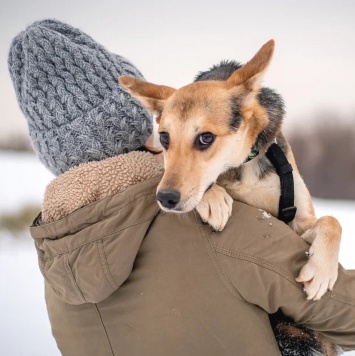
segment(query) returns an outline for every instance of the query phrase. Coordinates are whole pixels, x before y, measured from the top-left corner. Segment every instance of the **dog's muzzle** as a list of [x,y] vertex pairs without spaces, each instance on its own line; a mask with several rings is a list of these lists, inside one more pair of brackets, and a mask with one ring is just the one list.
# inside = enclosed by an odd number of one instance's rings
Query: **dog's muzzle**
[[167,209],[174,209],[180,201],[180,194],[178,191],[171,189],[162,189],[164,190],[160,190],[157,194],[157,199],[161,205],[163,207]]

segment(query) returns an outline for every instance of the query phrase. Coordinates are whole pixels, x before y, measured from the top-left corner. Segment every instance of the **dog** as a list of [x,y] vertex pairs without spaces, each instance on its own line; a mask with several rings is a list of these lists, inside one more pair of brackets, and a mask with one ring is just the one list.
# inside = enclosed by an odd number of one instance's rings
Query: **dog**
[[154,84],[127,76],[119,77],[120,84],[156,117],[159,128],[160,141],[164,154],[164,174],[157,188],[157,200],[162,210],[167,212],[182,213],[196,209],[203,220],[207,222],[216,230],[222,230],[227,222],[232,210],[232,198],[264,210],[278,217],[281,186],[279,176],[267,155],[268,150],[273,143],[277,143],[293,170],[292,175],[294,182],[294,197],[297,210],[295,217],[288,225],[310,244],[308,261],[301,270],[296,280],[304,284],[307,299],[319,300],[327,291],[332,289],[337,278],[339,249],[341,236],[341,226],[335,218],[330,216],[316,218],[310,194],[298,170],[291,148],[281,130],[284,113],[284,106],[281,97],[271,89],[261,87],[261,80],[271,61],[275,45],[274,40],[265,43],[252,59],[244,65],[234,62],[223,62],[206,72],[201,72],[194,82],[179,89]]

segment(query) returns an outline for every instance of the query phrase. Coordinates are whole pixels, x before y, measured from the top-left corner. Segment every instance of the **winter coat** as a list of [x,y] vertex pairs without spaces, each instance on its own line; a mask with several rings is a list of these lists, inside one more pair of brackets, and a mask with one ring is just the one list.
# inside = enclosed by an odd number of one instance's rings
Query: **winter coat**
[[[280,355],[279,349],[274,337],[267,314],[279,310],[297,322],[323,333],[331,341],[345,348],[355,349],[355,272],[339,269],[339,276],[334,289],[317,302],[306,300],[302,285],[294,281],[307,259],[305,252],[310,247],[285,224],[273,218],[267,218],[262,211],[238,202],[233,204],[233,214],[224,231],[216,233],[207,225],[202,224],[196,212],[179,215],[161,212],[156,202],[155,192],[160,176],[142,180],[120,192],[97,200],[51,223],[43,223],[40,216],[31,229],[38,253],[40,268],[45,278],[45,295],[53,334],[63,355],[83,356],[112,355],[146,356],[233,355]],[[45,203],[57,201],[53,198],[55,191],[47,191]],[[127,169],[121,184],[132,178]]]

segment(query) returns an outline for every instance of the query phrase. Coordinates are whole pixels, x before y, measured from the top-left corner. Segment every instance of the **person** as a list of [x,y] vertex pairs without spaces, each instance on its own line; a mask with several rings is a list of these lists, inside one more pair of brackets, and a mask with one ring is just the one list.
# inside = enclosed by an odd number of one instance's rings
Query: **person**
[[[321,333],[312,334],[316,344],[327,340],[345,349],[355,349],[355,271],[346,271],[339,265],[339,276],[333,291],[329,291],[317,302],[307,300],[302,285],[294,280],[307,259],[306,252],[309,246],[285,224],[272,217],[268,218],[259,210],[235,201],[232,216],[224,230],[217,233],[203,223],[195,212],[179,215],[162,213],[156,202],[156,189],[163,167],[160,159],[142,148],[152,131],[152,120],[146,111],[118,86],[117,76],[127,74],[142,78],[141,73],[127,60],[111,53],[79,30],[55,20],[43,20],[33,24],[15,38],[10,48],[9,67],[19,104],[28,122],[31,139],[40,160],[58,177],[47,187],[42,211],[31,228],[38,254],[40,268],[45,280],[45,297],[53,335],[63,355],[260,355],[298,354],[284,346],[277,344],[268,315],[279,311],[298,324]],[[67,203],[73,199],[80,203],[69,214]],[[311,354],[313,345],[309,347],[302,355]],[[104,197],[98,193],[103,189],[107,191]],[[110,191],[113,181],[116,188]]]

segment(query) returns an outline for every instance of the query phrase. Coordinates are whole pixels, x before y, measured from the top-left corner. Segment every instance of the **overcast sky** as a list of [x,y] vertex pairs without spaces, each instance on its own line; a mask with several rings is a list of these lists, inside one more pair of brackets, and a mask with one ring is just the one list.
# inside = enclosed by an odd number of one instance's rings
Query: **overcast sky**
[[296,1],[278,0],[263,1],[211,0],[196,1],[178,0],[132,0],[128,1],[112,0],[0,0],[0,104],[2,111],[0,117],[0,139],[5,135],[27,131],[26,123],[18,107],[7,67],[7,55],[12,38],[37,19],[55,18],[85,31],[111,51],[129,58],[143,73],[149,81],[176,87],[182,86],[192,81],[198,71],[205,70],[222,59],[234,59],[244,62],[250,59],[262,45],[271,38],[275,38],[276,46],[274,58],[263,84],[273,88],[283,95],[287,106],[286,129],[293,128],[295,123],[308,123],[317,112],[334,112],[355,122],[355,0],[300,0]]

